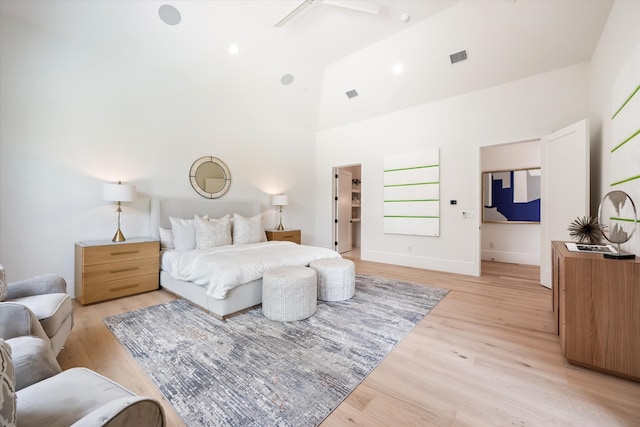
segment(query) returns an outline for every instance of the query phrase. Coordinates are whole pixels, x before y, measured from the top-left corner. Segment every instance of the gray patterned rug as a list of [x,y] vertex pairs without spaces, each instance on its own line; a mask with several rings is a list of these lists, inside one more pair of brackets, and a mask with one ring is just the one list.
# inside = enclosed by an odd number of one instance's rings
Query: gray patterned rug
[[357,274],[356,279],[356,294],[351,300],[340,302],[318,302],[317,313],[307,320],[295,322],[277,322],[266,319],[259,308],[221,322],[183,299],[105,318],[105,323],[152,379],[188,426],[314,426],[321,423],[446,294],[449,290]]

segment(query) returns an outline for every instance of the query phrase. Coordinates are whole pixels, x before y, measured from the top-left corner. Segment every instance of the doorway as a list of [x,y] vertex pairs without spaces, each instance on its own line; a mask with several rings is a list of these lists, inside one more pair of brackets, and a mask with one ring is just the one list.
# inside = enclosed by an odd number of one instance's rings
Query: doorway
[[[522,264],[536,264],[540,266],[540,283],[546,287],[551,287],[551,240],[570,240],[566,227],[574,218],[589,215],[589,122],[585,119],[537,139],[493,146],[480,147],[480,171],[500,168],[492,163],[506,158],[511,169],[513,160],[520,157],[531,159],[536,157],[541,169],[540,222],[532,234],[515,236],[513,225],[509,225],[509,233],[489,235],[491,224],[481,223],[480,236],[481,260],[492,260]],[[523,258],[523,241],[536,245],[537,260],[532,263],[530,257]],[[495,242],[516,242],[514,247],[500,248],[495,246]],[[523,156],[522,148],[528,146],[534,150]],[[484,204],[480,205],[481,213]]]
[[333,216],[332,220],[333,224],[334,249],[345,257],[360,259],[362,204],[361,164],[352,165],[333,167]]

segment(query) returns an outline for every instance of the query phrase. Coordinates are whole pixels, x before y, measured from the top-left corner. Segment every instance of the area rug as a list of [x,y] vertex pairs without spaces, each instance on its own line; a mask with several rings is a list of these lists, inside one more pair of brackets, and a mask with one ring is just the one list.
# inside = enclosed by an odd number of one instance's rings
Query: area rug
[[260,307],[222,322],[182,299],[106,318],[105,323],[156,384],[187,426],[315,426],[320,424],[446,294],[449,290],[364,275],[356,275],[356,293],[351,300],[339,302],[318,302],[317,312],[306,320],[294,322],[278,322],[265,319]]

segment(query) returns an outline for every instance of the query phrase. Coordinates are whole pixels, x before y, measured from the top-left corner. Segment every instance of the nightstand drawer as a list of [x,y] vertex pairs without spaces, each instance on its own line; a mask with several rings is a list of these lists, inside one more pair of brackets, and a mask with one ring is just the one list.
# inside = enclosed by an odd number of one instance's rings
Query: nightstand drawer
[[119,262],[123,260],[129,261],[131,260],[155,257],[159,257],[159,248],[157,242],[146,242],[142,243],[118,244],[98,246],[88,246],[83,249],[84,265],[86,266],[96,264]]
[[301,230],[266,230],[267,240],[272,241],[288,241],[293,242],[299,244],[301,243]]
[[111,281],[85,285],[84,294],[80,302],[83,304],[87,304],[104,301],[158,289],[159,285],[158,276],[157,272],[153,274]]
[[133,277],[142,276],[159,272],[159,256],[149,259],[144,259],[107,263],[102,264],[86,265],[82,273],[84,285]]

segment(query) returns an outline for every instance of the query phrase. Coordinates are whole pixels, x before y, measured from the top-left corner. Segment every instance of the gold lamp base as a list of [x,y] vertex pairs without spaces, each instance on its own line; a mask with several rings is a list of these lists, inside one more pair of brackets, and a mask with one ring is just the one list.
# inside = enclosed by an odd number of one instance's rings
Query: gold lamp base
[[119,227],[112,240],[114,242],[119,242],[124,241],[126,240],[123,234],[120,229]]
[[279,206],[279,224],[276,229],[276,230],[281,231],[285,230],[282,224],[282,206]]

